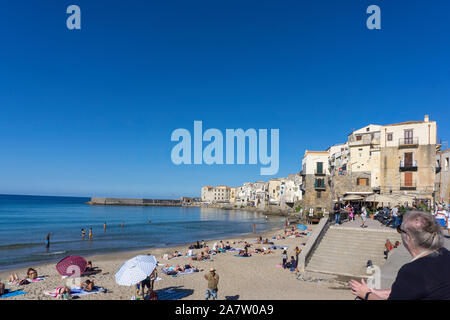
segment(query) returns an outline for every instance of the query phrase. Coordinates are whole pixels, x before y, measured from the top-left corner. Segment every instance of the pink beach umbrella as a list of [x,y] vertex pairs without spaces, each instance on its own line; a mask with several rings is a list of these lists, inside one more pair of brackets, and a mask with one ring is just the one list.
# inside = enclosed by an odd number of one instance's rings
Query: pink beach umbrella
[[87,262],[83,257],[79,256],[72,255],[64,258],[60,261],[57,263],[56,268],[59,273],[64,276],[71,276],[77,273],[78,269],[80,273],[80,277],[82,273],[86,270]]

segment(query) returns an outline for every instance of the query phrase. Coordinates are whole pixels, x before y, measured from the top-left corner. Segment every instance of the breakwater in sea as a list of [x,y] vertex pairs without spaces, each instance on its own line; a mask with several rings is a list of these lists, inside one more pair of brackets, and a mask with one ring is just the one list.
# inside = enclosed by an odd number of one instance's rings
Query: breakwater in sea
[[87,204],[94,205],[107,205],[130,206],[186,206],[190,205],[192,206],[198,203],[197,199],[184,197],[179,199],[145,199],[123,198],[110,198],[92,197],[90,201],[87,202]]

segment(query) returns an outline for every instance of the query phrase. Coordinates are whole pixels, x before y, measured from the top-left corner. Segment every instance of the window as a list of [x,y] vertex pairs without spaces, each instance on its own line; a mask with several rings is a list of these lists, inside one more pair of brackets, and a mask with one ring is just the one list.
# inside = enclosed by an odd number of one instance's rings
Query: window
[[366,130],[368,133],[370,131],[370,127],[367,127]]
[[317,199],[320,199],[321,197],[321,191],[317,191],[316,196]]
[[407,130],[405,130],[404,133],[404,141],[405,139],[404,143],[407,144],[413,144],[413,130],[411,129]]
[[392,141],[393,139],[393,133],[388,133],[387,136],[387,141]]
[[356,141],[361,141],[362,140],[362,136],[361,135],[357,135],[356,137]]
[[408,152],[404,154],[404,166],[407,167],[411,167],[413,164],[413,154],[412,152]]
[[318,188],[324,188],[325,186],[324,179],[315,179],[315,187]]
[[449,165],[449,160],[448,156],[445,160],[445,170],[448,171]]
[[367,178],[357,178],[357,185],[360,186],[368,186],[369,184],[369,179]]
[[316,165],[317,173],[323,173],[323,162],[317,162]]
[[404,186],[410,187],[413,186],[412,172],[405,172],[404,181]]

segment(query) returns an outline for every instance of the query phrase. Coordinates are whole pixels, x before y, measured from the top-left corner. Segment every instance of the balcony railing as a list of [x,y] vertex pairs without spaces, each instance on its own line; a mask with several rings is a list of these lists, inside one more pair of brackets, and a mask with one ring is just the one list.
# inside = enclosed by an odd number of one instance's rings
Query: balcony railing
[[326,175],[325,170],[322,169],[322,170],[315,169],[314,172],[315,175]]
[[402,183],[400,186],[400,190],[416,190],[416,186],[417,187],[415,182],[414,182],[410,184],[408,184]]
[[399,168],[401,172],[408,171],[417,171],[417,162],[415,160],[410,163],[405,163],[405,162],[403,159],[400,163],[400,168]]
[[415,138],[400,138],[399,141],[399,147],[417,147],[419,145],[419,141],[417,137]]

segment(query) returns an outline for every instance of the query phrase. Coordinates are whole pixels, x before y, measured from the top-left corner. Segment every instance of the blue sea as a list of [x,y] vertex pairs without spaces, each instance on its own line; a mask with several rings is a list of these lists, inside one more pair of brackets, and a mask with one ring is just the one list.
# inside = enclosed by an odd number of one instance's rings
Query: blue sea
[[[90,198],[36,196],[0,195],[0,271],[17,267],[58,260],[72,254],[85,256],[100,253],[107,253],[156,247],[165,247],[190,243],[200,240],[208,240],[252,233],[254,223],[258,234],[282,226],[283,218],[271,217],[266,221],[265,216],[259,213],[231,210],[191,207],[142,207],[120,206],[93,206],[85,204]],[[51,234],[49,249],[45,248],[45,240],[48,233]],[[89,227],[93,229],[93,240],[88,240]],[[86,238],[82,241],[81,232],[82,227],[86,230]],[[105,222],[107,226],[106,231],[102,230]],[[124,221],[124,229],[120,226]]]

